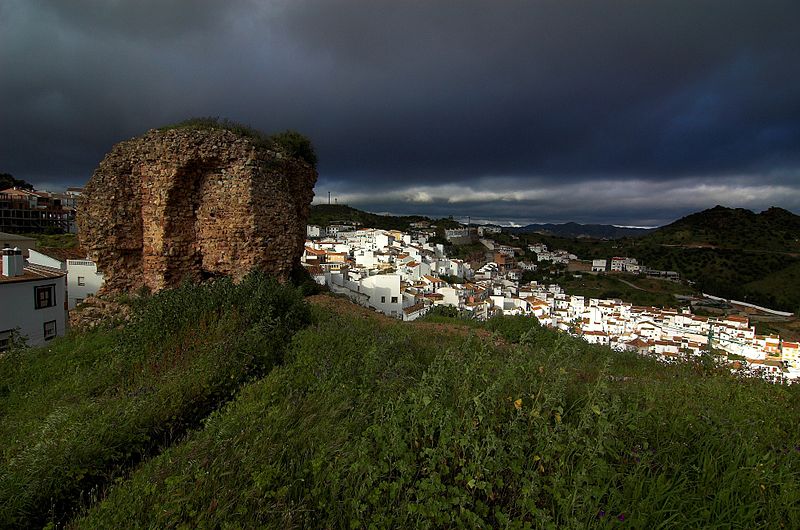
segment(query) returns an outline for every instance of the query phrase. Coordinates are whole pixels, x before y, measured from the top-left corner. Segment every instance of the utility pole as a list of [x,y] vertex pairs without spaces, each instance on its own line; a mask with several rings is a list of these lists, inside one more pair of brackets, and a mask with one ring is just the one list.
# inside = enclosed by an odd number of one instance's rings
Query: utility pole
[[331,193],[332,192],[328,191],[328,205],[332,204],[331,203]]

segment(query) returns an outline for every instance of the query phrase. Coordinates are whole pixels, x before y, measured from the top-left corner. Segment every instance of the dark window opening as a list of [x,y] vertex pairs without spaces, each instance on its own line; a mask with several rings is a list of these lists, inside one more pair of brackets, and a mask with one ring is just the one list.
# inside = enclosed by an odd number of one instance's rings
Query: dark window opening
[[57,325],[55,320],[44,323],[44,340],[50,340],[56,336],[57,332]]
[[55,306],[56,302],[55,297],[55,285],[48,285],[44,286],[35,287],[35,308],[40,309]]

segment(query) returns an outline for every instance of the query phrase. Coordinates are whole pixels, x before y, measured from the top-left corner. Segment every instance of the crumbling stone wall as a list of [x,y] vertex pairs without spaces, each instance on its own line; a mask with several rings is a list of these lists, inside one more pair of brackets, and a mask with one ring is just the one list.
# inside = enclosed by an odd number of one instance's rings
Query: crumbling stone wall
[[126,292],[145,286],[154,291],[176,285],[185,279],[196,280],[218,275],[240,277],[256,267],[285,280],[302,253],[308,214],[318,173],[309,163],[287,154],[278,147],[267,147],[249,137],[224,129],[173,129],[164,131],[152,130],[140,137],[115,145],[96,170],[85,188],[78,214],[79,238],[105,276],[104,292]]

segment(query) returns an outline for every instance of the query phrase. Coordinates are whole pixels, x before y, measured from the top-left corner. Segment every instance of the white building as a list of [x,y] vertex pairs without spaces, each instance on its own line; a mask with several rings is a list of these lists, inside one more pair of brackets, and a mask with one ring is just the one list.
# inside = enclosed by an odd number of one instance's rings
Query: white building
[[502,231],[501,227],[497,226],[485,225],[487,226],[478,226],[477,231],[478,235],[482,237],[489,234],[498,234]]
[[323,237],[325,234],[325,229],[317,225],[307,225],[307,237],[311,239],[315,239]]
[[38,346],[53,338],[64,334],[66,326],[66,307],[65,296],[66,288],[65,273],[59,270],[35,265],[26,265],[20,249],[3,249],[2,268],[0,275],[0,352],[10,348],[16,335],[29,346]]
[[607,260],[603,259],[596,259],[592,261],[592,265],[591,272],[605,272],[607,269]]
[[635,258],[623,257],[613,257],[611,261],[610,270],[613,272],[629,272],[638,273],[640,270],[640,265],[639,267],[638,262]]
[[0,249],[9,248],[20,248],[23,252],[23,257],[28,257],[30,249],[35,249],[37,246],[37,241],[32,238],[15,234],[11,234],[3,232],[0,232]]
[[360,282],[363,292],[369,296],[369,306],[384,314],[395,317],[400,317],[402,310],[402,300],[400,286],[400,276],[396,274],[380,274],[365,278]]
[[478,233],[474,227],[459,227],[461,228],[449,229],[445,229],[445,236],[447,240],[460,239],[464,239],[473,237]]
[[29,261],[32,264],[59,270],[67,273],[67,306],[70,311],[87,298],[97,293],[104,283],[103,273],[98,272],[96,262],[87,258],[84,252],[79,249],[43,249],[41,250],[31,250]]
[[93,260],[85,259],[67,259],[67,282],[68,308],[73,310],[76,305],[81,303],[88,297],[95,295],[104,283],[104,277],[97,269],[97,264]]

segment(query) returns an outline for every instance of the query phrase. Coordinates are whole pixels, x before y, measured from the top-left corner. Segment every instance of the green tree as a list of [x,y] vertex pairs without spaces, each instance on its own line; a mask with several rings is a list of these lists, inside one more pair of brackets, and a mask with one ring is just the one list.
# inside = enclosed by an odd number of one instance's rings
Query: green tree
[[13,187],[17,187],[23,189],[30,190],[34,189],[33,185],[21,179],[17,179],[8,173],[0,173],[0,190],[2,190]]

